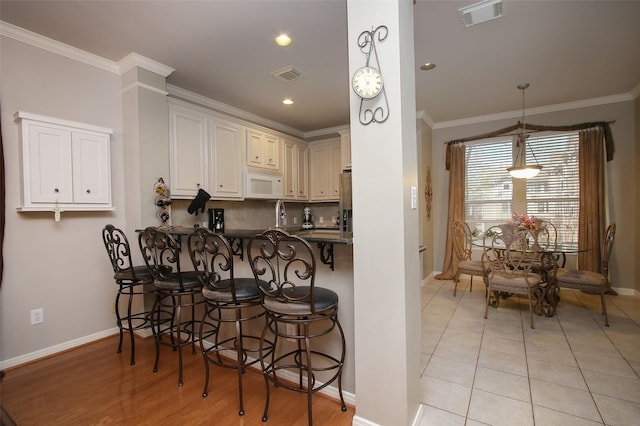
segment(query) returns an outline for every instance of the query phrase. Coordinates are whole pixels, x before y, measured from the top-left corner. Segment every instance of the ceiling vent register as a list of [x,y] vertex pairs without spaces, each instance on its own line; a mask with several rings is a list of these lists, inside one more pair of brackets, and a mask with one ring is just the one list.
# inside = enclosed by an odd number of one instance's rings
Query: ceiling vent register
[[274,77],[279,80],[287,82],[295,80],[303,77],[304,76],[303,72],[299,70],[292,66],[291,66],[273,72],[270,74]]
[[464,26],[468,27],[485,22],[499,18],[503,16],[503,5],[502,0],[485,0],[457,10]]

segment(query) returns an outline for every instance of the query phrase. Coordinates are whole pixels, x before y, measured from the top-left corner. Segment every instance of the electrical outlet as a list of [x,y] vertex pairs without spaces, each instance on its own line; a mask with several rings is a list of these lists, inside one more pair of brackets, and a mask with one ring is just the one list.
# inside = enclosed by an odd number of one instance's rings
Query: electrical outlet
[[44,308],[38,308],[30,311],[31,325],[35,325],[40,324],[44,322],[43,309]]
[[297,224],[297,217],[294,217],[293,220],[294,225]]
[[319,218],[319,223],[322,224],[324,223],[324,218],[325,217],[321,216]]

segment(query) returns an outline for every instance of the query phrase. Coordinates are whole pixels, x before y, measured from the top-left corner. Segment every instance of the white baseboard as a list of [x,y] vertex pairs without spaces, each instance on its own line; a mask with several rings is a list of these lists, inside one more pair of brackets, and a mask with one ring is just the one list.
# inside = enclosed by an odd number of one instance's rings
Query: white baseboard
[[[354,416],[352,422],[352,426],[380,426],[378,424],[358,416]],[[424,405],[420,404],[412,422],[411,421],[411,426],[417,426],[421,425],[424,415]]]
[[2,370],[37,360],[41,358],[56,354],[60,352],[68,350],[78,346],[86,344],[118,333],[119,329],[116,327],[69,341],[46,348],[6,360],[0,361],[0,369]]

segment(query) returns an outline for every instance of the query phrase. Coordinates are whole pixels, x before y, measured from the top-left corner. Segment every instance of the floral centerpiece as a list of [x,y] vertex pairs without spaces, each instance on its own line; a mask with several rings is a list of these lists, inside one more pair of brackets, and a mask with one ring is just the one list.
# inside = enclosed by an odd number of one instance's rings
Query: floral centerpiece
[[512,217],[511,223],[517,226],[519,226],[532,229],[536,227],[536,223],[538,220],[534,215],[528,216],[524,214],[520,214],[516,212],[513,212]]

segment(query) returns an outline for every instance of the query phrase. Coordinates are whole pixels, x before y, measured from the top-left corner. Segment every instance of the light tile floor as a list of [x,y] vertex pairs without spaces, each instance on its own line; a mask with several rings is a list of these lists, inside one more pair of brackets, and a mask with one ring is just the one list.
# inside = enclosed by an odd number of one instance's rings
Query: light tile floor
[[422,425],[563,425],[640,425],[640,296],[606,296],[610,327],[604,327],[599,297],[577,291],[562,289],[557,315],[553,317],[534,316],[535,329],[530,328],[527,298],[515,296],[501,300],[498,308],[489,308],[488,319],[483,319],[485,291],[482,281],[475,277],[473,291],[469,291],[470,277],[462,276],[457,297],[453,298],[453,282],[429,279],[422,288],[422,366],[421,385],[424,414]]

